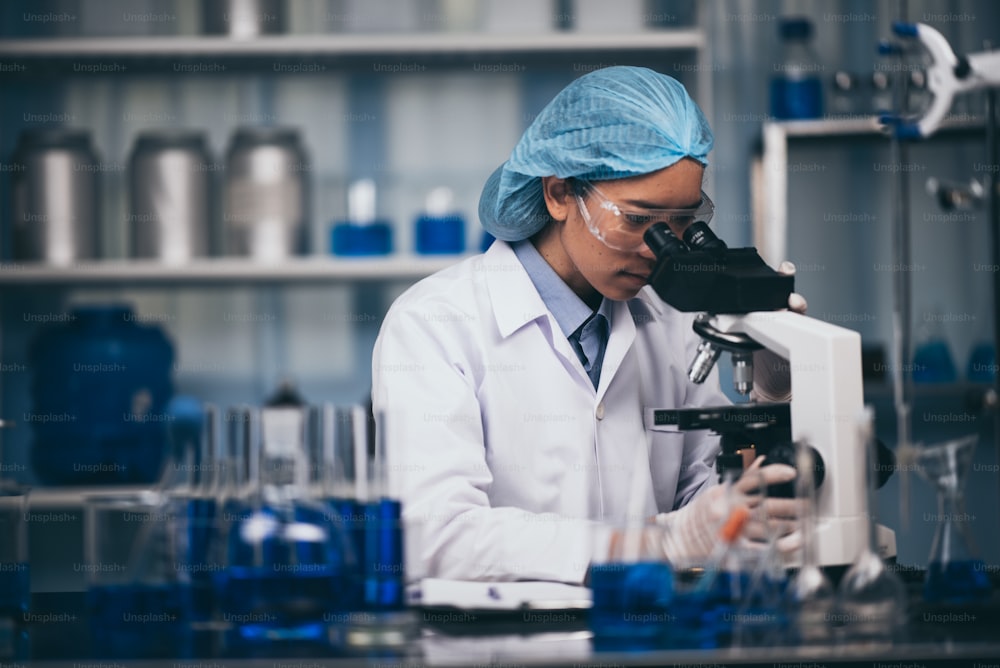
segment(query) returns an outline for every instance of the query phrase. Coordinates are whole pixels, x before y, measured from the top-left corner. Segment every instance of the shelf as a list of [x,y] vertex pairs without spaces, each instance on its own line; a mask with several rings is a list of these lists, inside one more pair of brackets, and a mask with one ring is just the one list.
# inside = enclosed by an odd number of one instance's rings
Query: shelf
[[13,262],[0,263],[0,286],[30,286],[89,287],[96,286],[139,287],[155,285],[185,285],[295,283],[317,283],[341,281],[410,281],[417,280],[458,262],[468,256],[426,257],[399,256],[397,257],[352,259],[321,257],[307,257],[271,264],[256,262],[242,258],[203,259],[180,265],[169,265],[147,260],[116,260],[85,262],[65,267]]
[[[534,34],[446,33],[281,35],[242,40],[213,36],[179,36],[0,40],[0,73],[31,76],[33,64],[89,73],[112,72],[129,73],[128,64],[142,69],[155,61],[223,60],[233,64],[264,59],[308,61],[302,65],[328,61],[365,61],[368,67],[378,66],[378,59],[396,59],[397,72],[421,71],[425,60],[459,61],[470,57],[515,59],[520,57],[570,55],[584,56],[591,60],[600,53],[639,53],[668,50],[697,50],[705,46],[705,35],[698,29],[673,29],[632,34],[544,33]],[[82,64],[82,60],[113,60],[122,67],[114,70],[95,70]],[[190,73],[226,71],[225,67],[190,69]],[[300,72],[325,71],[321,68],[301,67]],[[413,58],[419,62],[399,62],[399,58]],[[375,70],[393,74],[393,68]]]
[[82,507],[85,503],[87,497],[92,495],[119,496],[125,497],[146,491],[151,490],[154,485],[114,485],[98,486],[76,486],[56,487],[38,486],[30,488],[28,502],[31,508],[69,508]]
[[[760,251],[764,261],[775,266],[787,257],[788,222],[789,154],[791,144],[807,141],[842,141],[846,139],[874,140],[889,143],[890,137],[875,115],[838,118],[834,117],[809,120],[764,122],[762,126],[762,153],[756,161],[752,173],[752,184],[754,244]],[[986,134],[984,119],[962,114],[948,116],[933,136],[907,144],[914,145],[942,138],[953,138],[957,135],[975,136]]]
[[[765,136],[770,132],[780,133],[787,139],[835,139],[854,136],[880,138],[888,139],[888,135],[875,115],[844,118],[827,118],[811,120],[765,122],[763,130]],[[946,119],[940,128],[940,132],[985,132],[985,126],[981,118],[966,116],[956,116]]]

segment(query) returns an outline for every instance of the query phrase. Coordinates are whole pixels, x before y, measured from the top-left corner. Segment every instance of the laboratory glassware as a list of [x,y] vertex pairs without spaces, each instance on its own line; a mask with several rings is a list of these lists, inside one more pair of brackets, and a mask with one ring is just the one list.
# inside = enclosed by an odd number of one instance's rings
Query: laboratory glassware
[[775,67],[776,71],[770,82],[770,102],[772,115],[779,120],[820,118],[823,114],[823,94],[821,76],[823,68],[811,45],[813,26],[809,19],[802,17],[788,17],[779,22],[779,34],[782,44],[781,60]]
[[30,601],[30,569],[28,547],[29,489],[13,481],[0,479],[0,624],[11,623],[15,625],[23,621],[23,615],[28,612]]
[[323,521],[324,509],[309,496],[304,419],[300,424],[301,430],[293,441],[285,439],[291,432],[284,430],[263,432],[260,409],[250,407],[242,411],[245,424],[236,432],[246,440],[249,455],[248,482],[236,505],[240,508],[225,526],[225,566],[216,589],[224,620],[230,624],[226,645],[235,655],[255,655],[312,647],[319,649],[329,644],[328,628],[332,615],[341,611],[338,606],[352,556],[350,544],[343,536],[331,534],[328,524]]
[[738,496],[732,486],[733,473],[729,472],[726,477],[727,493],[727,516],[718,529],[718,540],[712,553],[704,560],[671,560],[675,571],[673,605],[670,611],[677,616],[672,630],[671,645],[680,648],[709,648],[727,645],[731,642],[735,607],[744,597],[749,583],[749,577],[738,542],[751,515],[749,509],[741,503],[737,503]]
[[371,413],[359,405],[351,409],[351,431],[354,435],[356,467],[364,459],[367,482],[358,492],[362,511],[364,543],[360,568],[362,583],[361,615],[354,616],[347,637],[348,644],[355,647],[379,647],[388,649],[403,647],[417,634],[417,618],[407,605],[406,580],[405,529],[397,484],[398,476],[406,474],[390,460],[393,452],[385,414],[381,412]]
[[[767,485],[762,482],[756,488],[751,498],[756,497],[751,513],[765,533],[763,545],[744,544],[739,551],[741,573],[746,581],[740,597],[731,599],[735,609],[732,621],[731,644],[743,646],[769,646],[780,644],[784,639],[786,621],[783,597],[787,579],[783,561],[776,545],[777,533],[767,515],[766,504],[768,493]],[[744,475],[759,476],[758,470],[748,470]]]
[[337,406],[328,403],[313,408],[312,418],[315,422],[314,441],[317,451],[315,457],[319,465],[318,495],[325,507],[326,519],[332,530],[345,535],[352,548],[354,563],[347,576],[343,607],[348,610],[360,610],[364,587],[361,564],[364,558],[366,515],[361,500],[361,489],[366,487],[368,459],[367,446],[367,412],[360,406]]
[[[633,450],[631,465],[631,484],[626,502],[625,517],[611,521],[596,522],[592,525],[589,567],[589,585],[592,591],[592,606],[588,616],[596,651],[654,649],[666,646],[675,618],[670,611],[673,594],[673,571],[666,554],[670,529],[667,525],[648,522],[647,502],[652,495],[647,449],[639,446]],[[596,476],[597,468],[595,462],[583,469],[587,474],[581,482],[588,486]]]
[[141,492],[98,494],[85,496],[85,566],[88,579],[87,600],[93,649],[99,658],[189,658],[192,650],[189,622],[191,615],[191,596],[189,572],[177,565],[184,563],[186,548],[186,513],[167,495],[159,491],[146,490]]
[[191,591],[191,626],[193,649],[195,656],[210,656],[214,646],[214,602],[213,575],[223,567],[215,558],[214,547],[218,540],[217,471],[220,461],[217,450],[219,445],[219,411],[211,404],[203,404],[192,397],[181,395],[173,399],[168,406],[169,415],[168,438],[171,454],[160,483],[160,489],[169,496],[174,507],[184,514],[184,523],[177,528],[184,531],[182,561],[175,567],[188,571]]
[[943,329],[944,315],[939,309],[924,314],[924,318],[918,330],[913,357],[912,379],[916,383],[950,383],[957,381],[957,372],[955,363]]
[[964,486],[970,467],[978,436],[972,435],[929,446],[911,448],[909,455],[914,458],[918,474],[934,486],[937,493],[937,527],[934,537],[923,591],[924,599],[930,603],[960,604],[983,601],[990,597],[992,588],[985,565],[979,555],[969,523],[971,516],[965,511]]
[[814,452],[804,441],[796,444],[796,466],[798,473],[796,484],[796,495],[801,505],[799,527],[802,539],[801,563],[794,575],[790,578],[785,591],[785,600],[789,629],[789,641],[798,644],[824,643],[830,640],[832,627],[831,623],[836,597],[832,583],[819,565],[816,540],[817,501],[814,471],[816,462]]
[[868,522],[866,539],[861,550],[839,584],[834,615],[840,633],[850,640],[869,641],[889,641],[895,639],[905,627],[907,606],[906,589],[898,575],[886,568],[877,550],[876,532],[877,506],[875,494],[877,460],[874,432],[874,410],[867,405],[858,421],[859,441],[865,446],[866,460]]

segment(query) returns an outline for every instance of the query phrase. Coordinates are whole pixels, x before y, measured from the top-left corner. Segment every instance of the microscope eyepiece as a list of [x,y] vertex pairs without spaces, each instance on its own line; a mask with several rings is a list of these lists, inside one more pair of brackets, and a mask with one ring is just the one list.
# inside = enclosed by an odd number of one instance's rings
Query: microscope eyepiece
[[653,251],[657,258],[668,257],[687,252],[688,248],[669,228],[666,223],[658,222],[651,226],[644,234],[643,238],[648,247]]
[[683,234],[683,240],[692,250],[696,250],[713,252],[726,250],[727,246],[709,227],[704,221],[696,221],[687,227]]

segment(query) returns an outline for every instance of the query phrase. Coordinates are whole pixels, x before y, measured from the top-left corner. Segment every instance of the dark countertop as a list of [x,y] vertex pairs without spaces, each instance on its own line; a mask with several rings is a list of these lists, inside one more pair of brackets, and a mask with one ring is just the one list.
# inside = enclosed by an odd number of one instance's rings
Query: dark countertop
[[[665,649],[634,651],[608,650],[594,644],[584,611],[537,611],[517,613],[487,614],[453,610],[415,610],[416,634],[409,642],[392,648],[371,649],[338,656],[331,651],[306,647],[278,649],[266,656],[230,657],[205,649],[194,658],[135,661],[122,659],[93,658],[84,592],[35,594],[27,624],[13,635],[18,648],[14,656],[0,654],[0,668],[20,668],[27,665],[64,666],[75,668],[123,668],[131,665],[200,668],[250,667],[287,668],[309,668],[361,665],[377,668],[396,666],[463,666],[512,668],[532,665],[606,668],[632,666],[766,666],[770,668],[823,668],[835,666],[863,666],[867,668],[928,668],[932,666],[967,666],[971,668],[1000,668],[1000,586],[988,604],[957,606],[929,606],[920,599],[919,571],[900,571],[912,594],[906,633],[895,642],[855,643],[840,641],[831,645],[807,646],[729,647],[703,650]],[[11,641],[11,629],[0,627],[0,653],[5,637]]]

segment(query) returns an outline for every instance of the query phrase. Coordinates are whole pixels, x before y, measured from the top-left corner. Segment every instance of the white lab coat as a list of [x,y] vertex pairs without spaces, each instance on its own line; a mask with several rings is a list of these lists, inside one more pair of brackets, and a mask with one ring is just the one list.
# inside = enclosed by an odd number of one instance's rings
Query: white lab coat
[[[412,538],[406,568],[433,577],[482,580],[542,579],[578,583],[583,581],[592,552],[606,550],[606,538],[594,545],[594,519],[619,524],[638,508],[643,518],[678,508],[718,479],[714,469],[719,439],[708,432],[679,433],[647,427],[648,409],[728,404],[715,370],[703,386],[689,382],[685,373],[699,340],[691,329],[693,314],[681,314],[661,301],[648,287],[629,302],[617,302],[597,390],[509,245],[497,240],[484,255],[471,258],[418,282],[396,300],[383,322],[373,355],[373,407],[385,415],[390,483],[403,503],[406,528]],[[649,453],[635,472],[636,448]]]

